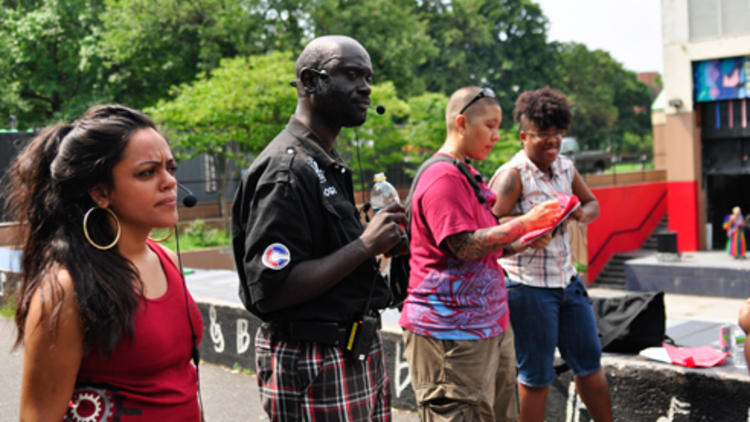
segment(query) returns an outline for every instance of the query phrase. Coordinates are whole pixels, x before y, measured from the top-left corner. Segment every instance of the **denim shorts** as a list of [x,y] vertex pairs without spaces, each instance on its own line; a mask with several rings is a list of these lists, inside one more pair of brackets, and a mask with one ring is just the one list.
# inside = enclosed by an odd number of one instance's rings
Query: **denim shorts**
[[531,387],[543,387],[549,385],[554,379],[554,352],[556,347],[560,350],[560,354],[576,376],[587,376],[600,370],[601,345],[590,299],[580,278],[576,277],[566,288],[547,288],[533,287],[510,281],[507,283],[511,322],[515,333],[515,345],[517,366],[519,370],[518,381],[524,385]]

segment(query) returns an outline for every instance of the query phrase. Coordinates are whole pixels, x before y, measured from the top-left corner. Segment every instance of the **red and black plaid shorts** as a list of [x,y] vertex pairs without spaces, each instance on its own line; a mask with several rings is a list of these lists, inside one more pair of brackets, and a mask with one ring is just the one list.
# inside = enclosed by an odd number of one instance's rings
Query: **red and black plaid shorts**
[[372,421],[385,422],[391,420],[389,382],[386,372],[382,339],[379,332],[365,360],[345,358],[340,347],[310,342],[288,342],[278,336],[268,324],[261,324],[255,336],[256,368],[262,406],[272,421],[314,421],[319,422],[332,421]]

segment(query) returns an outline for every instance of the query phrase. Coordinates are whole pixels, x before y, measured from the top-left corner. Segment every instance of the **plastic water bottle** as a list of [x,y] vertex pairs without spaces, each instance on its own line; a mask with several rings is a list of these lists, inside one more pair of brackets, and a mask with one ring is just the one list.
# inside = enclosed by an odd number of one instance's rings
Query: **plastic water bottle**
[[[374,214],[383,208],[391,204],[396,203],[400,204],[400,200],[397,191],[393,185],[388,182],[384,173],[380,172],[375,174],[373,179],[374,183],[370,196],[370,203],[373,209]],[[390,272],[391,260],[391,256],[402,253],[408,247],[405,241],[395,246],[392,250],[380,257],[380,268],[382,276],[387,276]]]
[[370,198],[370,203],[373,209],[373,213],[377,213],[381,209],[393,203],[400,203],[400,201],[396,188],[386,180],[385,172],[375,173],[373,180],[375,182],[371,191]]

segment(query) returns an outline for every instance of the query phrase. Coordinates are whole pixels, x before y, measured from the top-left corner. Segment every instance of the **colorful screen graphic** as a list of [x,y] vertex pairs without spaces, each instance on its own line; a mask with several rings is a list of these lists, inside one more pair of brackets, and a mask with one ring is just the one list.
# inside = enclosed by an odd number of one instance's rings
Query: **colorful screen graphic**
[[738,57],[716,60],[699,61],[694,63],[694,75],[695,97],[697,102],[705,102],[746,98],[750,98],[750,56],[746,57]]

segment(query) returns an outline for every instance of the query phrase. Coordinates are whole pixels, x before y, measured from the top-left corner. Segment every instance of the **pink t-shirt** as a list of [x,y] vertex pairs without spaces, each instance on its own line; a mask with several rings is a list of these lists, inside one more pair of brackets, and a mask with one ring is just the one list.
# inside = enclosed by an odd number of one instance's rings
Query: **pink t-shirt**
[[[399,322],[402,327],[417,334],[437,339],[468,340],[491,338],[504,332],[507,326],[509,313],[506,298],[503,273],[497,261],[501,253],[493,253],[476,260],[459,260],[440,244],[449,236],[463,232],[470,232],[497,225],[497,220],[487,207],[478,201],[471,186],[464,175],[451,162],[437,162],[426,169],[419,180],[412,198],[411,209],[410,275],[408,297],[404,303]],[[482,193],[491,209],[497,198],[484,182],[481,182]],[[479,174],[469,166],[473,174]]]

